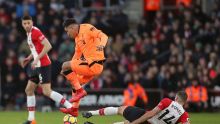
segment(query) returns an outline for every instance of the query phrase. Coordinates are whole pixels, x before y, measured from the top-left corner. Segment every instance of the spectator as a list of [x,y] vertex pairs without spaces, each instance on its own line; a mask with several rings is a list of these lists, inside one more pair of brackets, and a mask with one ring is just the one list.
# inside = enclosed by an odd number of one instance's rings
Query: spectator
[[29,15],[34,17],[34,15],[35,17],[37,13],[36,12],[36,7],[34,3],[35,2],[27,1],[29,0],[25,0],[21,3],[16,5],[16,12],[17,18],[20,18],[24,15],[29,14]]
[[123,105],[130,106],[137,106],[143,108],[145,108],[148,101],[148,97],[143,87],[137,82],[135,83],[129,83],[127,89],[124,90],[124,101]]
[[198,83],[198,80],[194,79],[192,81],[192,86],[190,86],[186,88],[186,92],[189,97],[188,98],[189,109],[192,111],[196,111],[197,112],[201,111],[205,109],[207,109],[208,106],[207,101],[208,99],[207,88],[203,86]]
[[96,78],[92,80],[89,84],[90,85],[90,89],[95,90],[96,90],[96,91],[101,89],[103,86],[103,79],[101,78]]

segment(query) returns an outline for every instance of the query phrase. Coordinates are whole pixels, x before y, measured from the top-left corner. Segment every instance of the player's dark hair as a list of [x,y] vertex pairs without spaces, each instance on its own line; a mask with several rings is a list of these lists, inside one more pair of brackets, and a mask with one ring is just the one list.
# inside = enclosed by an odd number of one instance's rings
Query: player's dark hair
[[63,23],[63,27],[67,27],[72,24],[77,24],[76,20],[73,18],[70,18],[66,19]]
[[32,17],[28,15],[26,15],[22,17],[22,20],[32,20]]
[[186,102],[188,97],[188,96],[185,91],[178,91],[176,95],[183,101],[181,102]]

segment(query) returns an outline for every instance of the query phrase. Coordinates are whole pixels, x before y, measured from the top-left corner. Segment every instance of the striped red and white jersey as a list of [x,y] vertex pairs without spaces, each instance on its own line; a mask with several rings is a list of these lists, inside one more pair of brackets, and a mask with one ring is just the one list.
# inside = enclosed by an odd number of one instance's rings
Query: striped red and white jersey
[[[43,49],[44,46],[43,45],[41,42],[43,41],[45,37],[43,33],[36,27],[33,26],[30,33],[29,31],[27,34],[27,41],[32,54],[35,60],[39,54],[40,54]],[[50,57],[49,59],[48,54],[47,54],[43,56],[37,64],[36,67],[41,67],[46,66],[51,64]]]
[[158,108],[162,110],[162,111],[153,117],[148,120],[151,124],[172,124],[181,123],[185,123],[189,121],[189,117],[188,113],[184,110],[183,106],[179,104],[179,103],[168,98],[164,98],[157,106]]

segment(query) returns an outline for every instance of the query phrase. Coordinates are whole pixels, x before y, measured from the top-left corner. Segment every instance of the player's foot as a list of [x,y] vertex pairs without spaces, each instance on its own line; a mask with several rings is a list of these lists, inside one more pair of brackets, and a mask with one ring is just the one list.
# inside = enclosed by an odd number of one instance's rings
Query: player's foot
[[80,88],[82,89],[76,90],[76,92],[69,101],[70,102],[72,103],[77,101],[81,99],[82,98],[87,95],[87,93],[84,89]]
[[85,118],[91,118],[89,117],[93,116],[91,112],[85,111],[87,112],[82,112],[82,116]]
[[88,122],[84,122],[84,124],[95,124],[90,122],[86,121]]
[[27,121],[22,124],[36,124],[36,121],[34,120],[30,121]]
[[79,116],[78,115],[78,108],[70,107],[72,108],[60,108],[60,111],[66,114],[69,114],[75,117]]

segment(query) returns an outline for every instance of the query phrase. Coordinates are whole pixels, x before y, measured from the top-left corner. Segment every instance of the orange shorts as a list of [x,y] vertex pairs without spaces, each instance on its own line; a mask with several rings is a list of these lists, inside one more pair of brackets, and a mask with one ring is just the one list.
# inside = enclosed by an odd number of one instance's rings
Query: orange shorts
[[84,84],[88,82],[94,78],[94,77],[99,75],[99,73],[100,75],[103,69],[103,65],[99,64],[97,64],[97,63],[93,65],[90,67],[87,65],[81,63],[86,63],[86,61],[83,61],[79,59],[72,59],[71,62],[71,67],[72,71],[74,71],[77,75],[78,81],[79,79],[80,84]]

